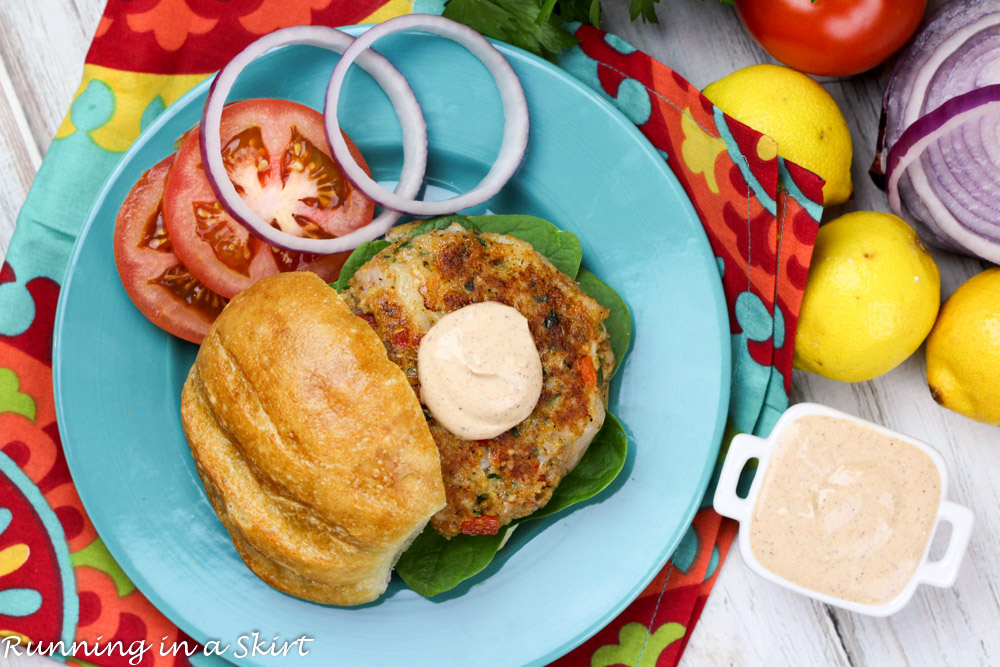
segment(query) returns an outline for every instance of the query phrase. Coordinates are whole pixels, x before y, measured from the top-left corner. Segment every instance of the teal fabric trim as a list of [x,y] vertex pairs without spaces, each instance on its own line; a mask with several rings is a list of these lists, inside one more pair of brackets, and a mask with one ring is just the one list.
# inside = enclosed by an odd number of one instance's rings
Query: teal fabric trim
[[719,108],[714,107],[714,117],[719,135],[725,141],[730,157],[740,170],[742,175],[757,197],[763,207],[773,215],[776,215],[777,208],[775,199],[767,193],[751,172],[745,159],[739,151],[738,146],[728,127],[725,114]]
[[784,389],[784,375],[776,368],[772,367],[770,381],[767,387],[764,403],[761,413],[753,430],[754,434],[763,437],[769,435],[772,429],[782,414],[789,406],[789,398]]
[[699,550],[699,536],[693,525],[688,528],[677,547],[671,559],[675,567],[683,573],[687,573],[696,560]]
[[761,411],[770,375],[770,369],[758,363],[751,357],[747,347],[749,338],[745,333],[731,335],[733,368],[732,385],[729,413],[729,417],[738,432],[752,432]]
[[789,196],[793,197],[807,212],[814,220],[819,221],[822,217],[824,208],[822,203],[818,203],[808,198],[801,190],[791,177],[785,165],[785,160],[779,156],[779,182],[787,192]]

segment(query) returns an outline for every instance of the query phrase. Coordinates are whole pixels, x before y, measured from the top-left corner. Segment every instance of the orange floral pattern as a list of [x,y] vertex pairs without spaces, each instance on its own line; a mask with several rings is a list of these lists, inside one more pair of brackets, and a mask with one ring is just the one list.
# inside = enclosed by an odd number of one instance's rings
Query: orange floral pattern
[[146,12],[127,15],[126,19],[130,29],[137,33],[153,32],[157,43],[164,51],[176,51],[183,46],[189,35],[201,35],[210,31],[219,22],[215,19],[208,19],[195,14],[188,6],[184,0],[161,0]]
[[311,25],[314,11],[326,8],[332,0],[305,0],[301,2],[293,3],[283,0],[264,0],[259,7],[252,12],[239,18],[240,24],[249,31],[258,35],[262,35],[284,27],[296,25]]

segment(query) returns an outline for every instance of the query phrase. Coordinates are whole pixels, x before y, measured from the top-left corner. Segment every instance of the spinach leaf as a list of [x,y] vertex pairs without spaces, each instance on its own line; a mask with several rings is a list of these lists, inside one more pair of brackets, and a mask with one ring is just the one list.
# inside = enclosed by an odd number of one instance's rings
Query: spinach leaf
[[447,215],[426,219],[422,221],[414,227],[411,238],[435,230],[440,230],[448,228],[452,224],[457,222],[469,229],[472,229],[467,223],[469,217],[461,215]]
[[428,524],[423,531],[403,554],[394,568],[410,589],[425,597],[430,597],[451,589],[487,567],[501,546],[510,527],[501,528],[497,534],[480,536],[458,535],[449,540],[443,537]]
[[[445,229],[456,222],[470,230],[482,233],[508,234],[527,242],[538,252],[548,258],[557,269],[574,278],[578,275],[582,254],[579,239],[571,232],[560,230],[550,222],[537,217],[522,215],[496,215],[474,216],[449,215],[423,220],[414,227],[411,238],[435,230]],[[361,266],[388,245],[388,241],[374,241],[360,245],[349,257],[342,268],[338,280],[332,284],[339,292],[346,288],[349,280]]]
[[612,375],[617,371],[628,352],[631,338],[631,319],[628,307],[618,293],[592,273],[584,269],[580,271],[577,280],[582,290],[603,306],[609,309],[610,313],[605,323],[611,346],[615,356],[615,363]]
[[571,232],[561,230],[549,221],[532,216],[522,215],[486,215],[484,216],[472,216],[467,219],[477,231],[484,233],[506,234],[527,242],[538,252],[546,257],[558,270],[575,279],[579,271],[582,258],[582,250],[578,237]]
[[391,245],[388,241],[382,240],[377,240],[363,243],[354,250],[345,262],[341,270],[338,279],[330,285],[339,292],[344,291],[348,286],[349,279],[366,263],[376,255],[383,249]]
[[501,529],[497,535],[489,536],[458,535],[449,540],[441,536],[428,525],[398,561],[395,569],[409,587],[421,595],[432,596],[451,589],[486,568],[505,541],[505,535],[517,523],[545,517],[595,496],[613,481],[624,466],[628,446],[627,437],[622,425],[614,415],[608,413],[602,428],[575,469],[562,480],[545,507]]
[[471,216],[450,215],[424,220],[413,231],[413,237],[437,229],[444,229],[457,222],[467,229],[482,233],[506,234],[527,242],[538,252],[548,258],[557,269],[571,277],[576,277],[582,257],[582,252],[578,237],[571,232],[561,230],[549,221],[534,216],[522,215],[493,215]]

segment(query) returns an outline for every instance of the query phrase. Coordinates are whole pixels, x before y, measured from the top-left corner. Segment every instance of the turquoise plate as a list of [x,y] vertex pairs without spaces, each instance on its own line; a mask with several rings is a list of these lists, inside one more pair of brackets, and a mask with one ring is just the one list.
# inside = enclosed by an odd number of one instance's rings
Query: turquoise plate
[[[305,602],[267,587],[243,565],[205,495],[180,427],[179,402],[182,383],[198,349],[153,327],[130,302],[119,281],[111,249],[116,211],[141,173],[172,152],[175,139],[198,122],[208,86],[207,80],[166,110],[129,150],[99,196],[73,254],[59,301],[54,348],[54,382],[61,437],[80,497],[109,550],[142,592],[169,618],[199,641],[220,640],[242,664],[273,664],[290,659],[250,654],[254,631],[266,642],[311,638],[301,662],[319,665],[544,664],[581,643],[618,614],[648,583],[680,542],[703,496],[716,459],[728,404],[730,373],[729,330],[717,264],[692,206],[664,161],[628,119],[580,83],[552,65],[515,48],[498,44],[521,78],[531,108],[531,138],[524,164],[503,191],[479,210],[539,215],[580,236],[586,266],[617,290],[632,307],[635,345],[612,385],[611,409],[627,427],[631,447],[623,474],[597,498],[551,518],[522,525],[488,569],[450,593],[424,600],[394,579],[381,600],[358,608],[338,608]],[[428,119],[431,150],[429,179],[441,191],[468,190],[488,169],[499,147],[503,124],[499,97],[487,72],[457,44],[423,33],[386,37],[378,46],[408,77]],[[338,56],[309,47],[292,47],[263,57],[246,70],[230,98],[279,97],[321,108],[326,81]],[[379,180],[391,181],[401,165],[400,129],[386,97],[364,73],[350,75],[339,115]]]

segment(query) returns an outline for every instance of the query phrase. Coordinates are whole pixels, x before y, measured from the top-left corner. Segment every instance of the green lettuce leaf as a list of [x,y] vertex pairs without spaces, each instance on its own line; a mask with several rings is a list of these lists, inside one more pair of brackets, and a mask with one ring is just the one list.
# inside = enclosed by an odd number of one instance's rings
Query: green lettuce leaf
[[548,516],[596,496],[613,481],[624,466],[628,445],[626,433],[620,421],[608,412],[604,425],[575,469],[562,480],[545,507],[502,528],[497,535],[487,536],[458,535],[449,540],[441,536],[429,524],[398,561],[395,570],[409,587],[419,594],[428,597],[447,591],[486,568],[504,543],[507,533],[520,523]]
[[629,309],[618,293],[592,273],[584,269],[576,277],[581,290],[593,298],[604,307],[609,309],[610,313],[605,323],[613,353],[615,357],[615,363],[612,375],[618,370],[629,349],[631,338],[631,319]]

